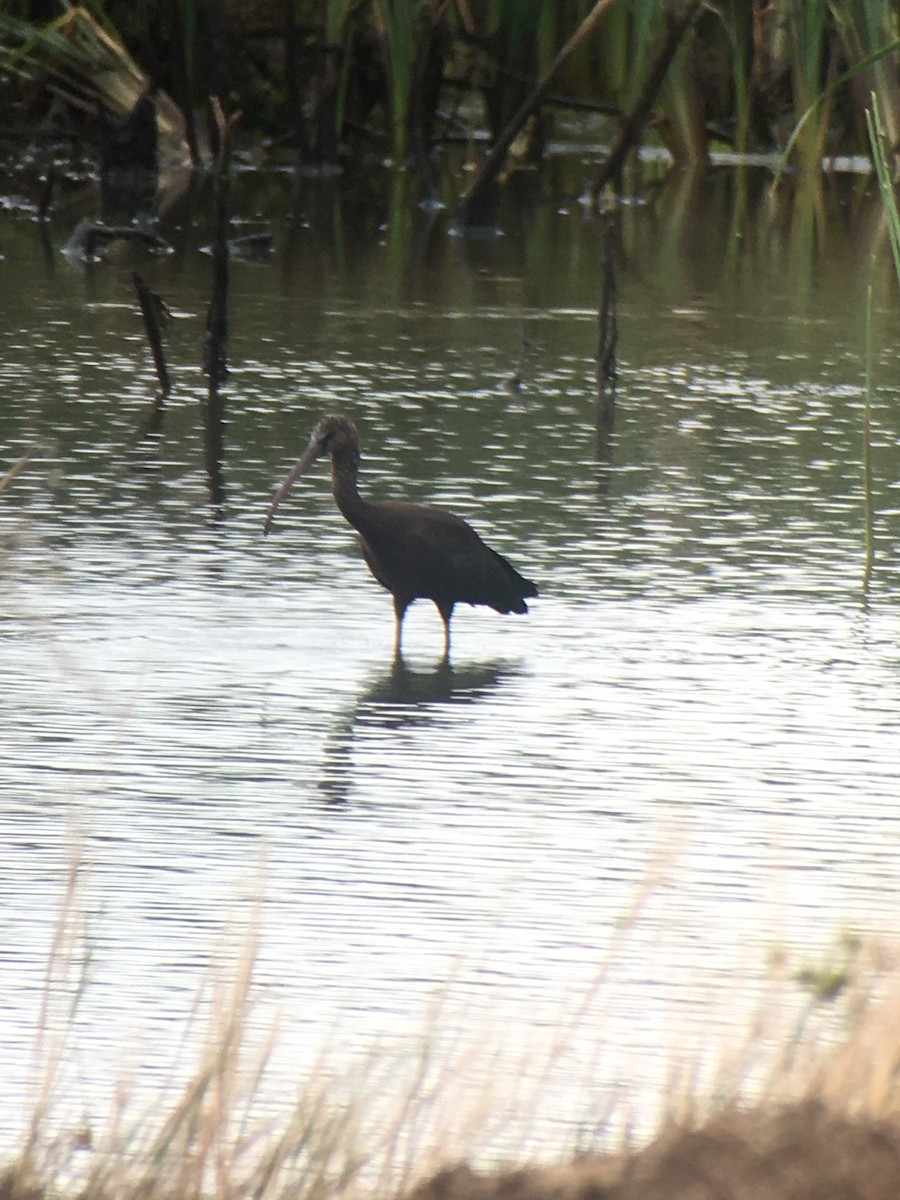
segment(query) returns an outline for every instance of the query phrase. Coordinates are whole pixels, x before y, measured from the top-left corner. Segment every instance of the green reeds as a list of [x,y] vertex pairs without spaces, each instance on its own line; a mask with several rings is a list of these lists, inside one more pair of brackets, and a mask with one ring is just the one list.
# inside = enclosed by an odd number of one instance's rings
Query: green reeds
[[818,168],[825,154],[831,108],[831,93],[825,90],[824,63],[826,52],[826,28],[827,6],[825,0],[791,0],[788,14],[789,50],[793,88],[795,120],[811,109],[815,117],[804,123],[797,146],[800,159],[803,166]]
[[412,111],[414,70],[416,55],[416,29],[418,21],[418,6],[414,0],[376,0],[374,11],[379,35],[383,45],[390,104],[391,147],[394,158],[401,163],[405,161],[409,146],[409,124]]
[[861,125],[863,116],[867,114],[869,95],[877,96],[882,122],[889,133],[890,145],[896,146],[900,137],[900,85],[895,62],[885,57],[872,57],[883,47],[897,40],[897,5],[891,0],[842,0],[832,6],[835,21],[850,63],[858,66],[858,73],[851,83],[855,103],[854,107]]
[[[441,129],[447,89],[481,96],[495,141],[540,80],[554,74],[553,105],[595,106],[606,112],[630,112],[641,96],[667,28],[684,16],[688,0],[635,0],[611,5],[593,35],[559,57],[596,6],[587,0],[291,0],[283,37],[295,37],[295,50],[284,58],[290,105],[271,76],[261,82],[254,46],[273,37],[270,9],[262,0],[248,0],[227,34],[229,105],[260,117],[272,133],[296,120],[299,113],[319,113],[329,129],[328,146],[387,150],[396,164],[404,165],[412,152],[421,159]],[[670,81],[655,103],[655,124],[678,156],[700,157],[710,136],[729,139],[738,150],[787,148],[804,165],[818,167],[826,154],[859,152],[865,144],[864,110],[871,90],[878,95],[890,145],[900,144],[900,77],[895,56],[900,43],[900,0],[773,0],[762,6],[740,0],[708,3],[672,66]],[[94,0],[46,24],[36,1],[11,0],[0,10],[0,76],[13,91],[25,81],[65,95],[72,104],[92,113],[99,101],[119,114],[129,111],[151,81],[158,86],[163,118],[166,92],[184,107],[179,129],[192,137],[188,109],[203,108],[216,81],[224,80],[223,62],[208,70],[206,48],[227,44],[220,22],[212,41],[201,0],[174,0],[166,10],[173,44],[164,64],[125,0]]]
[[734,149],[741,153],[747,152],[751,143],[752,102],[750,80],[754,54],[753,21],[752,11],[744,0],[722,0],[718,7],[719,16],[727,38],[733,90]]
[[[820,110],[828,110],[832,99],[839,89],[851,86],[857,86],[867,73],[884,60],[895,56],[900,49],[900,37],[879,46],[857,61],[846,71],[825,86],[802,113],[796,123],[784,147],[775,180],[777,184],[790,157],[803,136],[807,146],[823,143],[822,138],[827,126],[825,118],[819,116]],[[818,121],[819,136],[805,138],[806,125],[814,118]],[[818,157],[804,165],[818,167],[821,161]],[[842,149],[850,149],[851,143],[844,138]]]

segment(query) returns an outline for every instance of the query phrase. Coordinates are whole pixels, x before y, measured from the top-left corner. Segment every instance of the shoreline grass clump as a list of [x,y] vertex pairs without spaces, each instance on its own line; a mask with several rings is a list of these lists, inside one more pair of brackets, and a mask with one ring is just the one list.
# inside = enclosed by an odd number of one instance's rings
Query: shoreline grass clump
[[[0,1173],[0,1200],[203,1200],[338,1200],[495,1200],[690,1200],[702,1193],[735,1200],[793,1200],[830,1194],[874,1200],[897,1200],[900,1183],[900,960],[876,940],[846,934],[816,963],[793,964],[784,950],[772,959],[770,981],[756,1002],[756,1018],[725,1047],[711,1048],[719,1066],[710,1073],[685,1067],[673,1073],[658,1126],[636,1146],[626,1133],[598,1148],[523,1146],[519,1158],[491,1153],[484,1135],[503,1126],[505,1114],[491,1109],[498,1098],[459,1086],[474,1055],[483,1061],[489,1041],[474,1029],[472,1043],[440,1062],[438,1005],[412,1059],[402,1071],[385,1051],[340,1077],[330,1071],[324,1057],[275,1111],[255,1111],[263,1081],[278,1039],[277,1022],[259,1033],[254,974],[260,947],[260,905],[254,905],[236,947],[212,973],[196,1006],[208,1012],[208,1025],[191,1030],[201,1047],[193,1069],[173,1100],[149,1108],[123,1088],[114,1100],[107,1128],[86,1125],[66,1141],[53,1121],[58,1089],[68,1086],[62,1066],[77,1011],[91,985],[92,964],[82,891],[86,872],[80,851],[70,864],[36,1028],[36,1091],[21,1151]],[[594,1007],[581,999],[550,1039],[548,1064],[558,1064],[564,1042],[595,1064],[602,1053],[586,1043],[583,1020]],[[773,1046],[773,1016],[790,993],[795,1025]],[[626,938],[647,898],[642,893],[620,928]],[[381,1103],[398,1074],[406,1081],[398,1103]],[[601,967],[597,987],[612,983]]]
[[[276,1127],[271,1114],[255,1112],[258,1092],[277,1038],[277,1025],[259,1032],[255,1009],[254,973],[259,947],[259,907],[256,903],[234,953],[225,953],[200,990],[179,1054],[196,1062],[178,1091],[156,1104],[135,1093],[123,1064],[105,1127],[86,1117],[79,1122],[57,1118],[57,1108],[71,1112],[70,1096],[60,1093],[74,1085],[65,1068],[79,1010],[91,985],[92,958],[85,914],[86,863],[78,846],[69,864],[65,888],[52,939],[34,1040],[34,1093],[21,1151],[0,1171],[0,1200],[32,1200],[63,1195],[89,1200],[111,1200],[126,1195],[162,1200],[198,1198],[208,1195],[278,1200],[283,1196],[322,1200],[344,1193],[365,1162],[357,1126],[359,1114],[351,1103],[331,1104],[325,1082],[317,1076],[304,1080],[293,1103],[286,1103]],[[202,1029],[201,1010],[207,1012],[207,1028]]]

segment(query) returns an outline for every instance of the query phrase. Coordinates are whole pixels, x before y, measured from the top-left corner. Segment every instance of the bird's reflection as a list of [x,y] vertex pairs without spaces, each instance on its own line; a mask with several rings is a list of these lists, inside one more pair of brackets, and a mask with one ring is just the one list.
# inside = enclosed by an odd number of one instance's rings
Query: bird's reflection
[[324,746],[319,788],[329,804],[343,804],[351,796],[354,784],[353,747],[372,730],[372,736],[390,735],[391,731],[440,721],[445,706],[477,703],[486,698],[505,681],[520,674],[521,668],[507,661],[457,668],[444,661],[429,671],[412,669],[402,657],[396,657],[389,671],[380,672],[372,677],[350,710],[340,715]]

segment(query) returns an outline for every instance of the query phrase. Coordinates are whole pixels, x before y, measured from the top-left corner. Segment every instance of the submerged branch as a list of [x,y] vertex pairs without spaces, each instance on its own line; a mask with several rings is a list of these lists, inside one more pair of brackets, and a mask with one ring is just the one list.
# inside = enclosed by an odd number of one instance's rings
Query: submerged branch
[[172,390],[162,342],[162,322],[167,314],[166,306],[157,294],[152,292],[138,272],[133,272],[132,277],[138,298],[153,359],[162,394],[167,397]]

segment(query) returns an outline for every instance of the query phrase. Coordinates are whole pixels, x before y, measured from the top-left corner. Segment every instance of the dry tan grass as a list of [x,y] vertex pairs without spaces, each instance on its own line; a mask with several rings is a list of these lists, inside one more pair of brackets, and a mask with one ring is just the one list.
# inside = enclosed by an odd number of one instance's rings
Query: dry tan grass
[[[465,1133],[490,1125],[489,1096],[469,1101],[483,1106],[467,1121],[452,1073],[466,1070],[466,1061],[436,1065],[426,1039],[406,1093],[373,1136],[370,1103],[390,1065],[382,1062],[339,1091],[354,1100],[336,1100],[335,1081],[323,1066],[304,1080],[298,1100],[277,1118],[260,1118],[254,1104],[278,1031],[250,1038],[254,1015],[253,982],[259,935],[257,911],[225,968],[209,985],[212,990],[204,1053],[180,1097],[155,1119],[134,1127],[124,1094],[107,1130],[89,1131],[66,1149],[51,1132],[54,1092],[63,1085],[60,1065],[66,1050],[66,1014],[72,1017],[86,985],[81,889],[85,864],[76,848],[67,880],[36,1030],[37,1073],[34,1108],[20,1157],[0,1177],[0,1200],[42,1200],[63,1194],[83,1200],[202,1200],[385,1200],[402,1195],[407,1200],[723,1200],[826,1200],[830,1197],[900,1200],[900,970],[896,956],[874,941],[847,940],[820,966],[801,973],[810,994],[808,1013],[761,1080],[755,1072],[752,1105],[741,1096],[760,1042],[770,1033],[762,1020],[723,1061],[711,1100],[701,1095],[691,1072],[652,1144],[614,1154],[573,1156],[554,1166],[521,1165],[480,1174],[463,1162],[443,1163],[433,1155],[442,1119],[455,1134],[443,1144],[466,1148]],[[835,1040],[835,1019],[818,1025],[815,1015],[840,1005],[846,1036]],[[86,1169],[72,1170],[74,1151],[88,1148]],[[797,977],[782,963],[782,980]]]
[[[877,941],[855,941],[840,971],[829,966],[816,973],[820,987],[829,989],[811,997],[810,1011],[841,996],[847,1035],[836,1043],[816,1035],[813,1021],[802,1021],[796,1035],[774,1060],[761,1091],[752,1104],[742,1104],[737,1090],[711,1110],[701,1097],[684,1096],[673,1104],[671,1119],[649,1146],[617,1154],[579,1156],[554,1167],[530,1166],[479,1174],[464,1163],[446,1167],[415,1188],[406,1200],[780,1200],[900,1200],[900,973],[896,956]],[[732,1062],[726,1069],[729,1077],[739,1081],[740,1073]],[[750,1054],[752,1035],[741,1051]]]

